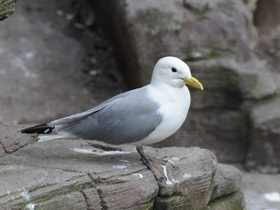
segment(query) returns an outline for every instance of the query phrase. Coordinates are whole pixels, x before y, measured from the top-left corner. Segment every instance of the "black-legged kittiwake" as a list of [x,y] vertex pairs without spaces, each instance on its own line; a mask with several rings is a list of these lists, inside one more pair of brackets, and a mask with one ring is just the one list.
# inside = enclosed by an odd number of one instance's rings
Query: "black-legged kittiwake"
[[199,81],[192,76],[189,68],[184,62],[177,58],[173,57],[164,57],[157,62],[154,68],[152,76],[151,83],[141,88],[135,89],[118,95],[87,111],[52,121],[46,124],[39,125],[22,130],[23,133],[54,134],[67,137],[77,137],[89,140],[97,140],[112,144],[127,144],[144,145],[156,143],[170,136],[180,128],[187,116],[191,100],[189,91],[185,84],[189,84],[203,91],[203,87]]
[[[175,57],[164,57],[157,62],[154,68],[150,84],[140,88],[125,92],[114,97],[87,111],[59,119],[43,124],[28,128],[22,130],[22,133],[38,133],[41,140],[62,137],[76,137],[89,140],[98,140],[106,143],[119,145],[120,144],[134,144],[139,146],[156,143],[165,139],[173,134],[181,127],[187,116],[191,100],[189,90],[185,84],[189,84],[203,91],[203,87],[199,81],[192,76],[189,67],[181,60]],[[50,136],[46,138],[46,135]]]

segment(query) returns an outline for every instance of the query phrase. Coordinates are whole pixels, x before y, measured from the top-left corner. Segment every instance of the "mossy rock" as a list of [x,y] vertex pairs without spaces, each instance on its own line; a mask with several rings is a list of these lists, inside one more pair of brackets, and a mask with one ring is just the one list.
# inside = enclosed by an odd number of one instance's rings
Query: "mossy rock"
[[215,200],[210,203],[204,210],[245,210],[245,205],[243,193],[241,191],[237,191],[239,192],[233,193]]
[[15,12],[16,4],[16,0],[0,0],[0,21],[1,21],[5,19],[11,15]]

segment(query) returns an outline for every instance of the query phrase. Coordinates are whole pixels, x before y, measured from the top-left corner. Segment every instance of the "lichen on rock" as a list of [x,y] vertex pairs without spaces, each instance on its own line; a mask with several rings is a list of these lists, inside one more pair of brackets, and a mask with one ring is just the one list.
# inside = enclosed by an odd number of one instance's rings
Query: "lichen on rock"
[[1,21],[7,18],[15,12],[16,5],[16,1],[18,0],[1,0],[0,3],[0,21]]

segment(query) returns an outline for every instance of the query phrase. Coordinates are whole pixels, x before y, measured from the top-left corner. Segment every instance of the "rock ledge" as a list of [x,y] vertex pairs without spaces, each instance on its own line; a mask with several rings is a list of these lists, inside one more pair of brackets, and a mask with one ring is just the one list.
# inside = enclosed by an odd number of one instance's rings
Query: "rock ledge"
[[[1,166],[0,175],[0,209],[113,209],[187,209],[191,210],[206,209],[245,209],[243,195],[240,189],[241,174],[235,167],[217,163],[216,158],[209,150],[197,148],[182,148],[174,147],[158,149],[144,146],[145,151],[149,156],[166,161],[166,171],[167,181],[160,183],[156,181],[153,175],[141,161],[139,156],[136,152],[135,147],[130,145],[118,146],[113,146],[95,141],[71,140],[60,140],[38,143],[31,136],[21,134],[15,131],[20,127],[0,125],[0,145],[2,146],[0,162]],[[92,151],[106,151],[123,151],[118,154],[112,152],[92,155]]]

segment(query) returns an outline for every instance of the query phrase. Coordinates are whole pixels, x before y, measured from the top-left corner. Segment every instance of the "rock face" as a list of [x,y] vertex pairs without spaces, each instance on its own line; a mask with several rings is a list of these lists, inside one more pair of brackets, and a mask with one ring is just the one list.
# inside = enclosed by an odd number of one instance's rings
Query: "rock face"
[[[158,59],[164,56],[169,55],[177,56],[185,60],[197,60],[210,59],[222,57],[234,56],[240,61],[248,60],[250,56],[250,50],[255,43],[256,35],[249,12],[241,1],[237,1],[231,0],[226,3],[222,0],[208,1],[193,1],[187,0],[183,1],[173,0],[155,1],[151,2],[147,0],[143,1],[123,1],[114,1],[106,2],[106,6],[102,5],[102,1],[93,5],[97,12],[103,18],[112,25],[117,47],[119,48],[129,82],[133,86],[137,86],[145,84],[150,81],[153,66]],[[107,8],[100,12],[99,8]],[[135,75],[139,76],[135,80]]]
[[[214,151],[220,161],[243,163],[247,161],[257,161],[261,155],[246,155],[247,150],[254,151],[254,146],[257,141],[259,145],[269,136],[262,135],[253,140],[256,131],[249,126],[257,123],[250,116],[259,103],[278,94],[279,86],[277,81],[279,65],[272,73],[266,64],[253,53],[259,39],[252,21],[252,15],[245,3],[241,1],[206,0],[202,1],[186,0],[142,1],[114,0],[108,2],[96,1],[92,4],[97,14],[97,18],[106,25],[115,42],[120,54],[127,79],[130,83],[139,86],[149,82],[154,63],[161,57],[171,55],[176,56],[187,62],[191,69],[193,75],[201,81],[205,88],[204,92],[196,91],[191,89],[192,100],[191,109],[186,122],[178,133],[156,146],[198,146],[205,147]],[[275,46],[273,51],[268,47],[268,53],[279,52]],[[272,155],[268,160],[273,161],[279,157]],[[278,134],[268,133],[276,138],[280,138]],[[273,41],[278,43],[276,37]],[[253,167],[254,164],[246,164]],[[270,45],[279,46],[272,43]],[[264,59],[272,56],[268,55]]]
[[280,145],[279,138],[280,140],[280,111],[279,107],[280,101],[280,97],[275,97],[277,98],[270,99],[254,106],[250,113],[251,123],[251,128],[250,145],[248,153],[248,157],[247,168],[255,168],[264,173],[280,173],[280,157],[279,153]]
[[[0,77],[0,122],[11,124],[19,123],[41,123],[61,117],[87,110],[104,100],[123,91],[125,85],[118,78],[116,63],[112,54],[111,46],[107,43],[101,32],[97,33],[98,28],[94,31],[81,29],[77,29],[75,18],[79,13],[77,9],[79,2],[72,0],[59,1],[53,0],[26,0],[17,2],[17,11],[8,19],[0,22],[0,58],[1,62]],[[79,27],[87,27],[80,23]]]
[[[141,161],[133,146],[113,147],[96,141],[68,140],[59,140],[50,142],[36,143],[28,135],[17,136],[11,127],[0,125],[1,130],[6,130],[6,140],[15,145],[25,145],[26,139],[31,139],[29,143],[34,143],[25,146],[10,154],[5,154],[0,160],[0,186],[0,209],[111,209],[192,209],[196,210],[203,209],[221,209],[225,210],[238,209],[244,209],[243,195],[240,189],[241,174],[237,169],[231,166],[217,163],[214,154],[207,150],[198,148],[180,148],[176,147],[157,149],[145,147],[145,152],[151,157],[165,160],[166,174],[166,180],[161,183],[155,180],[154,176]],[[113,154],[113,150],[123,150],[118,154]],[[90,154],[93,150],[100,153],[94,155]],[[1,144],[6,145],[3,140],[1,131]],[[107,154],[99,151],[108,150]]]
[[270,30],[274,30],[279,26],[280,22],[280,13],[279,15],[280,7],[280,2],[277,0],[271,0],[269,4],[264,0],[258,0],[257,5],[256,11],[254,15],[254,21],[258,28],[261,29],[262,32],[269,32]]
[[20,126],[14,126],[10,127],[6,125],[2,124],[0,124],[0,157],[4,156],[4,155],[12,153],[25,146],[32,143],[36,142],[35,139],[32,138],[28,135],[23,135],[19,132],[15,132],[22,129],[22,127]]

